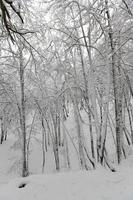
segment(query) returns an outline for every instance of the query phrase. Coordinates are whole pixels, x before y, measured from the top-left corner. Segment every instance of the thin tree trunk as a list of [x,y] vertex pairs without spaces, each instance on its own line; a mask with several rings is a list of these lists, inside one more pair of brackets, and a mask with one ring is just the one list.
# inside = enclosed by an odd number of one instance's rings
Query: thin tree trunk
[[76,125],[77,132],[78,136],[78,141],[79,151],[80,161],[80,165],[82,169],[88,169],[88,166],[87,168],[84,152],[84,147],[83,138],[82,134],[84,133],[81,133],[81,128],[80,121],[78,113],[78,109],[75,101],[74,106],[74,114]]
[[117,59],[115,51],[114,41],[113,36],[113,32],[111,24],[111,20],[110,13],[108,7],[108,0],[105,0],[106,8],[106,13],[108,21],[109,32],[108,32],[111,48],[112,58],[111,56],[112,62],[112,72],[113,80],[114,96],[115,108],[115,112],[116,130],[116,135],[117,151],[117,155],[118,163],[120,163],[122,159],[122,136],[123,132],[122,123],[122,89],[121,74],[121,70],[119,65],[120,63],[120,58],[118,58],[118,63],[117,61],[116,63]]
[[1,132],[0,143],[2,144],[4,140],[4,128],[3,117],[1,117]]
[[87,78],[86,76],[84,63],[83,59],[83,55],[82,50],[80,45],[79,43],[79,48],[81,60],[83,74],[85,87],[85,98],[84,96],[87,106],[88,113],[89,125],[90,136],[91,144],[91,148],[92,156],[95,160],[95,158],[94,143],[92,129],[92,119],[90,110],[89,99],[88,84]]
[[21,100],[20,106],[21,112],[21,128],[23,139],[23,154],[22,169],[22,176],[25,177],[27,176],[29,172],[28,172],[27,157],[26,159],[27,155],[26,146],[27,146],[26,141],[26,131],[25,116],[25,96],[24,81],[24,71],[23,60],[22,49],[21,45],[22,45],[21,43],[19,48],[20,64],[20,69],[19,73],[20,79],[20,84]]
[[60,166],[59,155],[59,143],[58,136],[57,121],[57,113],[52,113],[52,112],[51,110],[51,114],[54,130],[54,140],[53,147],[55,159],[56,169],[58,172],[60,170]]

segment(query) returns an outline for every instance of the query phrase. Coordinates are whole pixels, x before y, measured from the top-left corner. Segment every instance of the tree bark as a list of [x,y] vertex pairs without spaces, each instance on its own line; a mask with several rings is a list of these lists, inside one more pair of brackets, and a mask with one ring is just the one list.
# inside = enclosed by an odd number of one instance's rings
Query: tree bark
[[28,170],[27,157],[27,153],[26,149],[27,145],[26,138],[26,130],[25,109],[25,93],[24,74],[23,58],[22,49],[22,45],[21,43],[19,48],[20,64],[20,68],[19,72],[20,80],[20,85],[21,99],[20,106],[21,104],[20,108],[21,112],[21,118],[20,120],[21,124],[21,128],[23,140],[23,154],[22,169],[22,176],[25,177],[28,175]]
[[112,68],[112,74],[113,82],[114,94],[115,112],[116,131],[116,137],[117,151],[117,155],[118,163],[120,163],[122,159],[122,136],[123,132],[122,117],[122,85],[121,70],[119,64],[120,66],[120,58],[118,58],[119,60],[117,63],[117,56],[115,50],[114,40],[113,35],[113,30],[111,24],[111,19],[109,10],[108,5],[108,0],[105,0],[106,8],[106,13],[108,22],[108,26],[109,30],[108,33],[110,42],[111,50],[111,54],[112,54],[111,58],[112,64],[111,62]]

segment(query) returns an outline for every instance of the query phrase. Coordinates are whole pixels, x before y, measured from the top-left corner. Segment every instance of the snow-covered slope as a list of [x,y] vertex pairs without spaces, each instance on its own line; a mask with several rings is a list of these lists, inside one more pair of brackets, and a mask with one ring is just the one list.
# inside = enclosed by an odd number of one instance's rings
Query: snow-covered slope
[[[18,176],[17,172],[11,170],[11,166],[14,165],[15,160],[18,160],[21,154],[18,150],[15,152],[13,147],[15,137],[9,136],[7,141],[5,141],[0,147],[0,200],[133,200],[133,156],[131,156],[126,160],[122,164],[119,168],[117,166],[117,172],[113,173],[108,170],[101,167],[95,170],[87,171],[73,171],[69,172],[57,173],[49,175],[36,175],[30,176],[26,178],[19,178],[12,180],[11,179]],[[11,180],[8,184],[6,183]]]
[[[97,170],[83,171],[78,171],[79,168],[73,167],[71,172],[65,172],[57,173],[46,175],[46,173],[50,173],[54,172],[54,163],[51,162],[51,156],[53,156],[51,152],[47,153],[46,159],[49,159],[46,163],[45,170],[45,175],[33,175],[26,178],[18,178],[13,180],[13,178],[19,176],[18,169],[20,167],[18,162],[21,157],[21,153],[20,149],[14,146],[16,139],[13,135],[9,135],[8,139],[0,146],[0,200],[133,200],[133,156],[131,156],[127,159],[123,161],[122,165],[119,167],[114,167],[118,170],[113,173],[108,170],[98,166]],[[34,174],[41,173],[41,149],[40,144],[35,141],[32,144],[32,150],[30,156],[30,172]],[[73,162],[72,166],[76,165],[75,154],[73,157],[72,150],[71,154]],[[73,127],[69,126],[71,134],[74,132]],[[8,183],[9,179],[11,181]]]
[[133,177],[132,168],[124,168],[119,172],[112,173],[102,168],[94,171],[90,171],[86,172],[86,171],[59,173],[52,175],[36,175],[25,178],[22,178],[11,181],[0,189],[0,200],[90,200],[88,199],[95,200],[133,200]]
[[20,152],[18,151],[13,151],[15,150],[11,147],[14,145],[14,141],[15,141],[14,137],[10,136],[9,135],[7,141],[4,141],[2,145],[0,143],[0,186],[5,183],[6,183],[11,179],[18,176],[18,171],[17,173],[18,168],[18,164],[20,157]]

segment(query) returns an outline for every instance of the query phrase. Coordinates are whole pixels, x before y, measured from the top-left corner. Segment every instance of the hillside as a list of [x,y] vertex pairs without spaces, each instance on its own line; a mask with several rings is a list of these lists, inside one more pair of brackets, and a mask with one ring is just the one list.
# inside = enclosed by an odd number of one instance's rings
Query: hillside
[[[122,200],[133,200],[133,192],[132,188],[133,184],[133,180],[132,165],[130,169],[125,166],[128,166],[124,164],[121,170],[117,172],[112,173],[102,168],[100,168],[95,171],[83,171],[60,173],[52,175],[36,175],[25,178],[19,178],[8,183],[0,188],[0,199],[3,200],[49,200],[86,200],[90,199],[97,200],[115,200],[113,199]],[[127,162],[133,161],[133,159]]]
[[[26,178],[13,178],[18,176],[17,172],[16,172],[9,167],[13,164],[17,157],[18,151],[15,157],[15,151],[11,148],[14,142],[14,138],[11,136],[9,136],[8,140],[0,146],[0,154],[1,158],[0,167],[0,200],[53,200],[51,199],[58,200],[86,200],[90,199],[97,200],[115,200],[113,199],[122,200],[129,200],[133,199],[133,193],[132,189],[133,181],[133,175],[132,171],[133,165],[133,158],[131,155],[126,161],[125,159],[120,167],[115,166],[117,172],[112,172],[102,167],[98,166],[96,170],[82,171],[77,170],[69,172],[56,173],[47,175],[33,175]],[[35,162],[33,165],[37,166]],[[2,157],[3,153],[5,155]]]

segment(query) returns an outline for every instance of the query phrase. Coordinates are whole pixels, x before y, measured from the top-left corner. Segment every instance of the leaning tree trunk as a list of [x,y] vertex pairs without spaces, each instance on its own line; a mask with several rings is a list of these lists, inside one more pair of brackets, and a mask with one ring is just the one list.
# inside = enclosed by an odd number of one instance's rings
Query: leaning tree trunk
[[[81,123],[79,115],[78,102],[78,89],[76,88],[74,92],[71,91],[72,96],[73,100],[74,116],[76,125],[76,129],[78,138],[78,146],[79,152],[80,166],[83,170],[84,169],[88,170],[88,168],[85,155],[84,148],[84,135],[83,131],[81,127]],[[75,79],[74,81],[76,86],[78,86],[76,67],[76,61],[74,59],[75,55],[73,58],[74,70],[75,75]],[[77,51],[73,52],[76,53],[76,52]]]
[[90,103],[89,97],[88,84],[87,76],[86,76],[84,63],[82,50],[80,44],[79,45],[79,51],[81,59],[82,69],[84,79],[85,91],[84,98],[87,105],[88,114],[89,124],[90,137],[91,143],[91,148],[92,156],[95,160],[94,142],[92,128],[92,115],[91,117],[92,113],[91,112],[89,103]]
[[79,11],[80,23],[82,34],[84,42],[85,47],[88,55],[89,61],[89,67],[88,74],[87,78],[91,81],[89,83],[90,87],[89,91],[92,107],[93,108],[94,120],[95,128],[97,136],[97,159],[99,162],[99,157],[100,141],[100,132],[99,123],[97,107],[96,97],[95,84],[94,79],[95,79],[93,66],[92,57],[91,40],[91,27],[89,27],[88,34],[88,42],[85,34],[84,26],[83,28],[83,23],[81,13],[81,9],[79,4],[77,3]]
[[103,164],[103,162],[105,155],[105,145],[107,134],[107,123],[108,117],[109,107],[109,103],[110,87],[110,76],[111,72],[109,64],[108,55],[108,50],[109,46],[108,41],[108,37],[109,36],[105,35],[105,50],[106,48],[105,52],[106,50],[105,60],[107,71],[107,80],[105,88],[105,95],[104,106],[104,110],[101,126],[101,142],[99,154],[100,158],[100,163]]
[[87,169],[88,171],[88,167],[86,163],[86,160],[84,152],[84,146],[83,139],[84,141],[83,134],[81,128],[81,123],[79,118],[78,107],[76,100],[73,105],[74,109],[74,114],[76,125],[76,129],[78,137],[78,147],[79,151],[80,165],[82,169]]
[[[84,61],[83,54],[80,41],[79,39],[78,44],[78,50],[81,62],[82,71],[84,83],[85,88],[84,95],[84,99],[87,106],[88,115],[89,125],[90,138],[91,146],[91,150],[93,159],[95,159],[94,143],[92,128],[92,113],[90,107],[89,91],[88,90],[88,73],[86,73],[85,69],[85,65]],[[82,18],[80,13],[80,23],[82,30],[83,37],[85,42],[86,47],[87,45],[87,43],[83,27]],[[76,27],[76,25],[74,22],[75,26],[75,30],[78,37],[79,37],[79,34]],[[77,3],[79,9],[79,13],[81,11],[80,9],[80,5]]]

